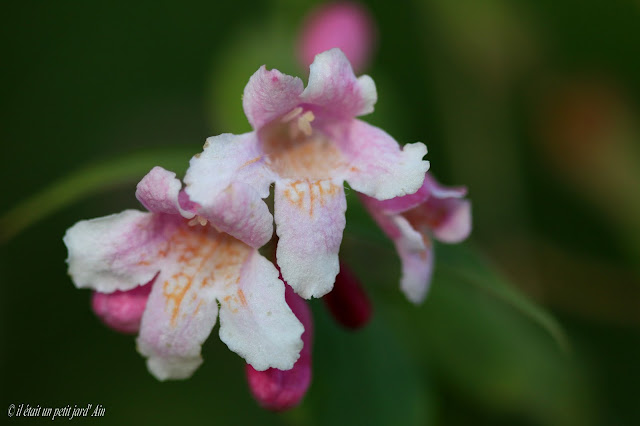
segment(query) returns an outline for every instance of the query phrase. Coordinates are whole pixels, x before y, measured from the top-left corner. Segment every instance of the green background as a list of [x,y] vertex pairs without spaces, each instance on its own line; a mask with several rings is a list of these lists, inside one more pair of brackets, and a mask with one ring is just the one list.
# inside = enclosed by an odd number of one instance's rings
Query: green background
[[[88,291],[77,291],[67,275],[62,235],[75,221],[139,207],[133,195],[136,181],[157,161],[182,173],[207,136],[249,130],[239,99],[249,77],[261,64],[305,77],[295,58],[295,40],[313,1],[204,2],[76,1],[14,2],[3,5],[0,93],[3,195],[0,199],[0,214],[78,169],[112,159],[133,159],[122,179],[94,176],[96,186],[113,188],[94,191],[18,233],[18,223],[52,207],[53,201],[43,197],[3,222],[2,235],[15,234],[0,245],[2,410],[19,403],[52,407],[104,405],[105,417],[86,420],[103,424],[253,424],[640,425],[640,126],[640,4],[636,1],[407,1],[365,1],[379,28],[376,55],[367,71],[376,81],[379,97],[375,113],[364,119],[389,131],[399,142],[425,141],[434,174],[445,184],[467,184],[474,211],[474,232],[468,244],[436,247],[436,271],[429,299],[419,308],[405,300],[398,289],[399,263],[392,247],[351,196],[341,256],[356,270],[372,296],[375,314],[372,323],[359,332],[347,332],[333,322],[320,301],[311,301],[316,323],[313,384],[301,406],[278,415],[260,409],[247,391],[243,361],[220,342],[216,329],[203,348],[204,364],[188,381],[160,383],[149,374],[131,339],[106,329],[91,313]],[[568,337],[570,349],[564,352],[549,333],[549,317],[521,301],[521,292],[553,314]],[[52,422],[47,419],[10,418],[9,423]]]

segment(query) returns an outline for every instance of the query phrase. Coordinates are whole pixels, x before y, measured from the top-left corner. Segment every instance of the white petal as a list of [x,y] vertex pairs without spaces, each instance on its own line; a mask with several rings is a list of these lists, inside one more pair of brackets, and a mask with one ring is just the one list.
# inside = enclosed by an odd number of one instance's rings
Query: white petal
[[332,180],[308,181],[285,179],[276,182],[274,211],[275,213],[276,229],[279,239],[277,250],[277,260],[284,279],[303,298],[321,297],[332,289],[339,267],[338,254],[345,225],[346,200],[342,181],[336,179]]
[[220,319],[220,338],[232,350],[240,355],[257,370],[261,371],[270,368],[285,370],[291,369],[298,358],[303,345],[301,337],[304,329],[285,301],[285,288],[274,265],[256,252],[249,256],[243,268],[239,283],[229,287],[227,293],[221,298]]

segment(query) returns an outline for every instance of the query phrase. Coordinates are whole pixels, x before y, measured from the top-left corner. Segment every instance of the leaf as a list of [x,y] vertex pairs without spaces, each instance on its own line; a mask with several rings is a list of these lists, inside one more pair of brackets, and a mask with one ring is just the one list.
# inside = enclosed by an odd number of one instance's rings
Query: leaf
[[452,275],[462,278],[468,283],[478,287],[510,305],[527,316],[546,330],[565,353],[570,353],[570,345],[564,330],[552,315],[505,279],[489,261],[477,251],[464,244],[453,246],[441,244],[435,245],[437,267],[447,271]]
[[39,192],[27,198],[0,216],[0,243],[6,242],[33,224],[85,197],[128,183],[138,181],[152,168],[159,165],[171,170],[183,173],[193,152],[182,149],[171,149],[136,153],[85,167],[49,185]]

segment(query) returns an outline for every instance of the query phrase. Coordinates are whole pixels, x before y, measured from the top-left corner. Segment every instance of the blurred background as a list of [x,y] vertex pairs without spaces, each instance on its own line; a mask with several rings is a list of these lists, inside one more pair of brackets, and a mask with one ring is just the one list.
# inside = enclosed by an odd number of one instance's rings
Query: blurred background
[[[383,128],[401,143],[423,141],[428,145],[432,172],[445,185],[467,185],[473,205],[474,229],[469,241],[459,246],[436,246],[436,271],[429,297],[421,307],[410,304],[398,290],[399,262],[392,247],[351,196],[341,256],[361,278],[373,301],[374,319],[356,333],[339,328],[318,300],[311,302],[316,323],[313,384],[299,408],[279,415],[261,409],[251,397],[244,378],[244,361],[221,344],[216,329],[203,347],[204,364],[189,381],[159,383],[148,373],[132,339],[105,328],[89,309],[90,292],[76,290],[66,272],[63,232],[77,221],[139,207],[134,195],[135,184],[151,167],[132,160],[130,177],[118,178],[22,229],[20,218],[36,216],[57,202],[40,198],[12,216],[3,216],[0,269],[2,408],[19,403],[56,407],[101,403],[107,410],[100,424],[313,424],[520,425],[640,425],[640,2],[631,0],[597,1],[416,0],[404,2],[361,1],[375,23],[376,44],[368,62],[360,69],[375,78],[379,96],[375,112],[363,119]],[[116,1],[13,2],[2,7],[1,166],[5,194],[0,200],[0,215],[76,170],[110,160],[163,157],[162,163],[184,173],[189,157],[199,151],[206,137],[225,132],[239,133],[251,130],[242,112],[241,93],[251,74],[262,64],[305,78],[308,72],[299,62],[297,44],[309,13],[321,3],[311,0],[138,2]],[[565,333],[570,349],[563,349],[556,336]],[[510,297],[502,284],[527,298]]]

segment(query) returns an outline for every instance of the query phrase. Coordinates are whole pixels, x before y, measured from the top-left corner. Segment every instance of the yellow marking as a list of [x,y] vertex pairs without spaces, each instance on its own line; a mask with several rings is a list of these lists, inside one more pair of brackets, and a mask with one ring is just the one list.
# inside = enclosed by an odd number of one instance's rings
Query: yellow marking
[[201,299],[196,307],[195,311],[194,309],[194,314],[193,314],[194,316],[197,315],[204,301],[204,300]]
[[247,301],[245,297],[244,293],[242,289],[238,289],[237,293],[240,300],[240,302],[243,306],[247,306]]
[[314,181],[308,180],[297,180],[290,183],[288,188],[283,191],[283,194],[287,200],[301,210],[305,207],[306,195],[308,192],[308,203],[309,215],[313,217],[316,201],[320,206],[324,206],[328,196],[335,196],[340,187],[330,180],[318,180]]
[[[164,250],[176,264],[178,272],[174,274],[164,282],[162,288],[165,299],[165,307],[171,326],[176,327],[179,318],[187,318],[198,313],[204,302],[198,295],[202,288],[214,285],[218,282],[226,287],[238,282],[240,271],[245,260],[251,251],[250,247],[227,235],[218,233],[210,227],[189,227],[185,219],[184,225],[174,230]],[[239,294],[232,299],[236,304],[241,303],[244,296]],[[230,306],[233,312],[238,310]],[[225,298],[226,303],[231,299]]]
[[262,156],[259,156],[255,158],[248,161],[243,164],[240,168],[241,169],[250,165],[262,159]]

